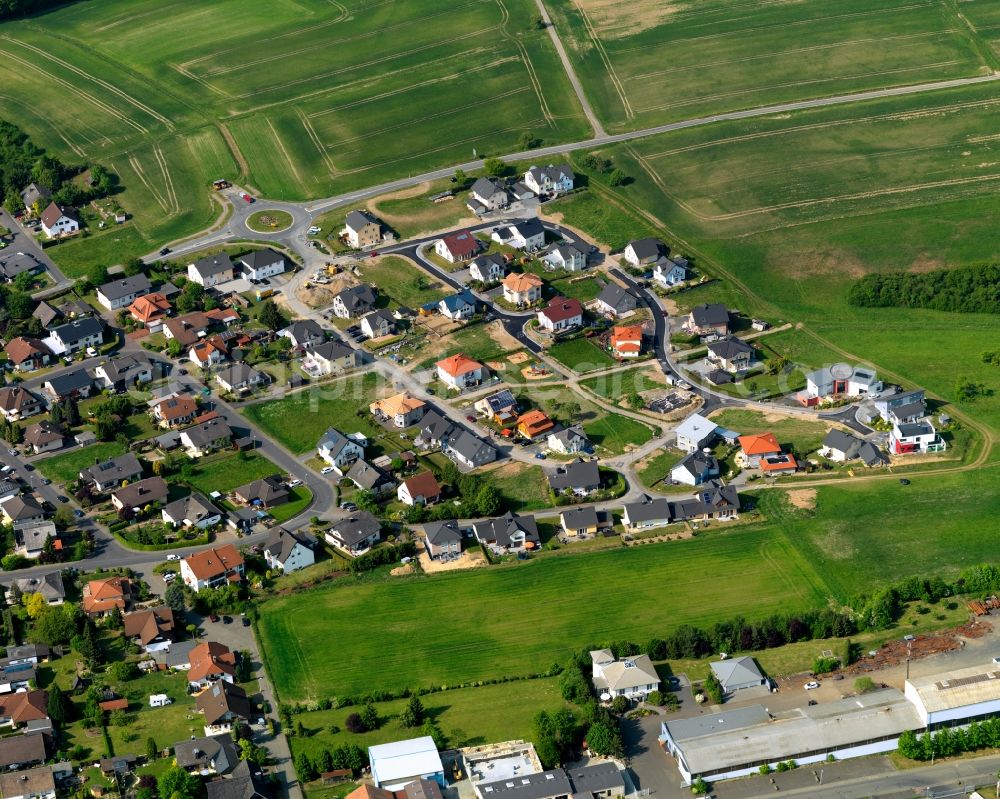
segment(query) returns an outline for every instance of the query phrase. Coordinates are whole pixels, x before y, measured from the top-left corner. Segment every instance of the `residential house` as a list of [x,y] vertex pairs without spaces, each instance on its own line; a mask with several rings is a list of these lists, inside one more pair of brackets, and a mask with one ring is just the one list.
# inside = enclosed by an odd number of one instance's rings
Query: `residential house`
[[141,272],[134,275],[109,281],[98,288],[96,292],[96,297],[99,303],[107,309],[112,311],[129,306],[140,297],[149,293],[152,288],[151,282],[146,274]]
[[344,476],[349,480],[360,490],[370,491],[374,496],[379,497],[392,492],[396,487],[396,483],[392,476],[379,467],[369,463],[363,459],[357,459]]
[[878,380],[876,370],[858,365],[852,366],[843,362],[811,372],[806,375],[806,389],[799,397],[800,402],[808,407],[817,404],[822,400],[832,396],[861,397],[876,395],[883,390],[883,383]]
[[913,423],[922,420],[927,414],[927,408],[924,400],[919,400],[912,403],[900,406],[895,406],[889,413],[889,420],[894,423]]
[[532,439],[545,434],[554,429],[555,424],[545,413],[538,409],[532,409],[519,416],[516,423],[516,429],[522,436],[528,439]]
[[18,480],[7,477],[0,477],[0,501],[20,494],[22,486]]
[[754,357],[754,350],[752,346],[735,337],[729,336],[709,343],[707,347],[707,361],[715,367],[732,374],[739,374],[749,369]]
[[687,485],[696,486],[709,480],[720,476],[720,469],[718,461],[710,451],[696,450],[686,456],[671,468],[670,478],[673,482]]
[[381,240],[381,224],[379,220],[365,210],[352,210],[346,216],[345,227],[340,234],[345,238],[350,247],[357,249],[361,249],[374,246]]
[[537,194],[549,194],[556,195],[572,191],[574,187],[575,175],[568,164],[563,163],[558,165],[550,165],[546,167],[531,166],[525,173],[524,178],[525,185]]
[[609,282],[602,289],[595,301],[596,308],[599,312],[612,317],[624,315],[636,310],[638,303],[637,297],[629,290],[615,283]]
[[824,439],[818,454],[834,462],[841,463],[859,459],[867,466],[871,467],[885,465],[887,461],[884,454],[871,442],[862,440],[840,430],[832,429]]
[[244,690],[239,686],[219,679],[195,697],[196,709],[204,715],[204,730],[206,735],[215,735],[232,731],[237,725],[251,721],[254,716],[252,707]]
[[80,480],[90,483],[94,491],[98,493],[105,493],[127,482],[133,482],[142,478],[142,468],[134,453],[125,453],[81,470],[79,474]]
[[616,357],[624,359],[638,358],[642,354],[643,336],[643,325],[632,325],[628,326],[614,326],[610,339],[611,350]]
[[187,267],[187,276],[189,280],[206,288],[210,288],[234,280],[234,266],[228,254],[224,253],[214,254],[199,259]]
[[65,236],[73,235],[80,230],[80,221],[78,213],[74,208],[65,205],[61,206],[51,201],[40,217],[41,229],[49,239]]
[[41,733],[28,734],[11,736],[0,738],[0,769],[10,770],[43,764],[47,757],[45,739],[45,735]]
[[180,434],[181,445],[185,447],[188,455],[194,458],[199,458],[221,449],[230,447],[234,434],[228,423],[222,417],[217,417],[184,429]]
[[545,308],[538,311],[537,316],[539,327],[552,333],[556,333],[583,326],[583,309],[578,299],[568,299],[564,297],[554,297]]
[[48,661],[52,652],[46,644],[7,645],[6,650],[6,657],[1,661],[5,666],[30,665],[37,665]]
[[82,606],[85,613],[92,617],[101,617],[107,615],[116,607],[123,612],[129,609],[133,596],[132,585],[128,578],[117,576],[89,581],[82,589]]
[[20,275],[25,273],[33,275],[43,272],[44,267],[31,253],[16,252],[0,258],[0,278],[8,282],[12,282]]
[[61,312],[56,308],[47,302],[42,300],[35,308],[32,314],[33,317],[38,319],[44,328],[49,328],[62,318]]
[[669,255],[669,248],[660,240],[656,238],[645,238],[638,240],[632,240],[624,249],[623,256],[626,262],[633,267],[639,268],[653,264],[662,257]]
[[624,503],[622,517],[622,522],[626,531],[631,532],[665,526],[671,523],[673,515],[670,502],[665,498],[660,497],[654,498],[643,493],[637,501]]
[[488,370],[479,362],[458,353],[436,363],[437,377],[448,387],[454,390],[462,391],[470,387],[479,385],[488,375]]
[[594,461],[586,461],[578,459],[565,465],[557,468],[555,472],[548,475],[549,487],[557,494],[568,492],[581,496],[585,496],[600,489],[601,479],[598,464]]
[[592,667],[592,683],[598,695],[608,694],[612,697],[623,696],[632,699],[644,699],[649,693],[660,690],[660,678],[648,655],[643,654],[617,659],[609,649],[591,651]]
[[495,253],[480,256],[474,259],[469,266],[470,278],[485,285],[491,285],[502,281],[507,273],[507,261],[502,255]]
[[781,447],[773,433],[763,433],[765,434],[740,436],[738,440],[741,448],[736,457],[737,464],[742,468],[760,468],[762,458],[781,455]]
[[278,475],[270,475],[238,487],[233,491],[234,497],[245,505],[264,508],[269,508],[286,503],[290,498],[290,494],[286,484]]
[[56,799],[57,796],[53,768],[49,766],[41,766],[25,771],[9,771],[0,775],[0,794],[6,799]]
[[110,390],[116,393],[122,393],[138,384],[150,382],[153,376],[149,361],[132,354],[124,353],[108,360],[97,366],[94,371],[95,378],[101,388]]
[[591,452],[594,447],[581,426],[574,425],[556,430],[550,432],[546,440],[546,445],[551,451],[565,455]]
[[529,200],[535,198],[536,193],[522,181],[518,181],[508,185],[508,191],[511,198],[511,202]]
[[587,262],[587,252],[576,245],[571,243],[559,243],[551,246],[541,260],[551,269],[560,269],[570,272],[585,270]]
[[674,521],[715,519],[720,520],[729,520],[737,518],[741,506],[736,486],[727,486],[722,481],[713,479],[707,481],[694,492],[692,499],[672,503],[672,517]]
[[169,485],[161,477],[153,476],[124,486],[114,491],[111,495],[111,501],[116,510],[122,510],[123,508],[140,509],[150,506],[154,506],[165,501],[169,493]]
[[[51,202],[52,196],[50,189],[42,184],[31,182],[20,193],[21,198],[27,215],[32,218],[36,213],[36,209],[40,210],[45,208]],[[11,209],[11,213],[14,213],[14,209]]]
[[167,396],[155,403],[152,407],[153,418],[158,422],[160,426],[169,428],[182,426],[191,423],[197,415],[198,411],[197,401],[192,396],[185,394]]
[[797,462],[793,454],[789,453],[779,453],[781,454],[763,456],[760,460],[759,466],[764,476],[775,477],[788,474],[792,474],[796,472],[798,468]]
[[470,199],[468,206],[475,213],[480,214],[490,211],[495,211],[506,207],[509,202],[509,196],[502,184],[492,178],[480,177],[472,184]]
[[277,570],[287,574],[309,566],[315,563],[314,541],[302,534],[277,527],[271,531],[270,535],[263,549],[263,554],[270,569]]
[[176,500],[163,507],[161,514],[164,523],[169,524],[176,528],[189,528],[206,529],[219,524],[222,520],[223,513],[200,493],[193,492],[187,496]]
[[461,231],[436,240],[434,249],[436,254],[451,264],[460,263],[471,259],[478,253],[481,247],[481,243],[470,231]]
[[452,435],[442,447],[442,451],[450,458],[457,463],[471,469],[495,461],[497,453],[494,448],[463,428],[459,428],[460,432]]
[[457,433],[459,429],[450,419],[442,416],[435,410],[429,410],[421,421],[420,433],[414,443],[418,446],[430,449],[439,448],[444,449],[447,444]]
[[271,791],[266,782],[260,767],[247,761],[240,761],[228,776],[211,780],[205,784],[206,799],[269,799]]
[[152,333],[158,332],[163,329],[164,319],[169,316],[172,309],[171,303],[162,293],[152,292],[139,297],[132,302],[128,309],[131,316],[135,321],[144,326]]
[[495,778],[500,775],[489,774],[484,781],[475,783],[474,788],[475,799],[571,799],[574,791],[564,770],[558,769],[534,773],[533,769],[514,775],[511,779]]
[[198,342],[191,347],[188,352],[188,356],[192,363],[201,368],[206,369],[221,363],[228,357],[226,349],[214,340],[216,336],[211,339],[202,340]]
[[8,342],[4,348],[8,360],[18,372],[30,372],[40,368],[51,362],[52,354],[48,347],[39,339],[31,337],[15,337]]
[[587,766],[567,767],[566,771],[573,786],[573,795],[578,799],[621,799],[626,793],[625,781],[617,763],[613,760],[609,761],[595,762],[591,760]]
[[362,333],[369,338],[373,339],[387,336],[393,333],[395,329],[395,320],[391,313],[384,309],[379,309],[364,316],[361,320],[360,325]]
[[40,594],[45,600],[47,604],[55,606],[63,604],[66,598],[66,594],[61,571],[57,570],[30,577],[15,579],[10,582],[5,589],[5,598],[8,603],[15,603],[19,601],[19,597],[29,594]]
[[583,505],[560,512],[560,524],[565,535],[573,537],[580,537],[597,534],[599,527],[599,518],[596,508],[592,505]]
[[145,609],[126,614],[124,618],[124,636],[135,641],[143,647],[146,652],[150,652],[168,649],[173,641],[175,633],[175,624],[174,611],[168,606],[162,605],[149,609]]
[[428,522],[423,525],[424,533],[425,548],[429,556],[433,559],[437,559],[443,556],[456,557],[461,554],[462,546],[462,536],[458,523],[455,519],[440,521]]
[[473,406],[477,413],[497,424],[503,426],[516,422],[517,418],[518,404],[512,392],[508,389],[503,389],[476,401]]
[[237,259],[237,267],[245,279],[252,280],[263,280],[285,272],[286,262],[284,256],[269,248],[262,249],[254,250],[242,256]]
[[747,656],[742,656],[719,661],[710,661],[710,668],[726,694],[733,694],[738,691],[767,685],[767,680],[761,671],[753,657]]
[[71,398],[80,399],[89,397],[93,388],[93,380],[84,367],[80,367],[49,378],[42,383],[43,389],[52,400],[58,402]]
[[683,452],[691,453],[701,449],[714,439],[719,428],[717,424],[698,414],[692,414],[683,421],[676,429],[676,447]]
[[440,500],[441,494],[441,487],[433,473],[428,470],[402,481],[397,489],[397,498],[408,506],[433,504]]
[[66,353],[71,354],[85,349],[89,347],[100,347],[103,341],[104,331],[104,324],[101,319],[90,317],[84,317],[63,324],[50,330],[50,336],[57,346],[60,354]]
[[381,525],[377,518],[365,511],[357,511],[346,518],[337,520],[325,534],[326,542],[352,555],[360,555],[378,543],[381,535]]
[[334,297],[332,308],[334,314],[340,318],[354,318],[363,316],[373,310],[376,300],[375,295],[371,287],[366,284],[362,284],[344,289]]
[[361,365],[363,361],[360,353],[350,347],[335,341],[328,341],[321,344],[311,347],[306,353],[301,363],[304,370],[314,377],[318,377],[335,373],[342,373],[347,370]]
[[312,346],[323,343],[326,339],[326,333],[317,322],[311,319],[294,320],[288,327],[278,331],[277,335],[289,339],[294,348],[306,349]]
[[15,422],[39,413],[44,409],[41,399],[19,385],[0,387],[0,413],[7,422]]
[[519,308],[532,304],[542,299],[544,281],[538,276],[528,272],[522,273],[511,272],[503,281],[503,297],[505,301]]
[[683,325],[684,329],[690,333],[702,336],[726,336],[729,332],[730,319],[728,310],[725,305],[718,303],[700,304],[692,308]]
[[60,427],[46,420],[27,426],[24,435],[24,445],[30,449],[34,455],[59,449],[63,446],[65,439],[65,431]]
[[665,287],[676,286],[688,279],[689,275],[688,268],[689,263],[686,259],[677,257],[673,259],[661,256],[654,264],[653,273],[653,279]]
[[205,776],[212,774],[224,774],[230,771],[240,763],[239,752],[230,734],[216,735],[180,741],[174,745],[174,759],[177,765],[190,773]]
[[866,424],[878,417],[885,421],[892,423],[896,421],[916,421],[916,419],[908,419],[898,420],[895,414],[902,408],[919,407],[922,403],[925,409],[925,390],[921,388],[904,391],[895,386],[881,392],[862,404],[858,412],[858,419]]
[[890,454],[897,455],[913,454],[917,453],[924,454],[945,451],[947,444],[939,435],[930,421],[923,421],[912,423],[894,423],[892,430],[889,435],[888,448]]
[[218,371],[214,377],[215,382],[227,393],[242,393],[251,391],[270,382],[270,377],[265,373],[257,370],[243,362],[235,362]]
[[195,344],[200,338],[206,335],[213,322],[202,312],[192,312],[185,315],[165,320],[163,324],[163,333],[167,340],[177,340],[182,348],[188,348]]
[[[16,693],[6,696],[0,697],[0,726],[6,726],[16,729],[24,725],[41,722],[48,719],[47,704],[47,693],[42,690],[30,690],[22,693]],[[2,794],[6,799],[7,793]]]
[[533,252],[542,248],[545,243],[545,231],[540,221],[536,218],[530,218],[519,221],[512,225],[498,228],[492,233],[492,239],[498,243],[528,252]]
[[338,470],[339,474],[344,474],[349,466],[357,460],[364,457],[364,446],[354,438],[349,437],[332,427],[327,429],[317,445],[317,453],[321,459]]
[[192,649],[189,656],[190,667],[187,675],[189,684],[192,688],[201,689],[207,688],[214,683],[221,681],[231,684],[235,682],[237,655],[224,645],[216,642],[206,641],[199,644]]
[[408,392],[404,392],[372,403],[369,407],[370,411],[380,423],[390,423],[397,428],[408,428],[418,423],[426,412],[428,406],[424,401],[411,396]]
[[230,583],[239,583],[243,578],[245,566],[243,557],[232,543],[208,549],[188,556],[181,560],[180,572],[183,582],[194,591],[211,588]]
[[[37,559],[42,555],[47,542],[52,539],[57,546],[61,545],[55,524],[51,521],[45,521],[34,508],[21,509],[21,515],[28,517],[20,519],[14,518],[12,522],[14,527],[15,553],[30,559]],[[6,512],[7,507],[17,500],[12,499],[4,502],[3,507]],[[32,516],[28,514],[37,514]]]
[[474,536],[483,547],[488,546],[496,550],[503,551],[523,549],[535,549],[541,545],[535,518],[529,515],[516,515],[508,512],[502,516],[474,524],[473,529]]
[[474,295],[466,289],[444,298],[438,302],[437,307],[439,313],[452,321],[462,321],[470,319],[475,315],[477,307],[477,301]]

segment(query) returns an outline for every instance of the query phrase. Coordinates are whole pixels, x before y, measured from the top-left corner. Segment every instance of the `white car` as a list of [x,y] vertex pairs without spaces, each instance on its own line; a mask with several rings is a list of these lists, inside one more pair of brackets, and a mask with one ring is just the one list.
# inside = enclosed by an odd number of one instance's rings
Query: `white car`
[[87,347],[86,350],[86,355],[89,357],[95,357],[97,354],[97,350],[93,347]]
[[167,555],[167,560],[170,561],[175,561],[180,560],[180,556],[176,553],[172,553]]
[[302,481],[298,479],[294,479],[287,483],[287,488],[295,488],[302,485]]
[[309,235],[318,235],[321,231],[321,227],[313,225],[314,226],[309,227],[308,231],[307,231]]
[[174,572],[167,572],[163,574],[163,579],[165,583],[170,583],[176,578],[177,574]]
[[327,466],[322,468],[320,473],[324,475],[330,474],[334,471],[334,467],[332,466]]
[[804,686],[805,690],[819,689],[820,685],[817,681],[809,681]]

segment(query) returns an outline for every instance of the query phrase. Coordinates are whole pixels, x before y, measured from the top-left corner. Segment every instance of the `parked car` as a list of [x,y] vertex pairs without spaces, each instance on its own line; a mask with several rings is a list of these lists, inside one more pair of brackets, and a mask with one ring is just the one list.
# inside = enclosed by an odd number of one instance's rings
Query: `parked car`
[[219,617],[215,614],[210,614],[209,618],[211,622],[215,623],[219,621]]
[[340,509],[352,512],[357,510],[356,504],[352,502],[341,502],[340,505]]
[[475,416],[471,415],[466,415],[466,420],[472,423],[476,423],[476,419]]
[[251,204],[255,201],[254,200],[248,193],[243,193],[242,192],[241,197],[246,203]]
[[302,481],[298,479],[293,479],[287,483],[288,488],[295,488],[302,485]]
[[180,560],[180,556],[175,553],[171,553],[167,555],[167,560],[170,561],[175,561]]
[[316,235],[320,233],[322,229],[318,226],[314,225],[309,227],[307,231],[309,235]]
[[818,689],[821,685],[815,681],[809,681],[804,686],[805,690],[809,690]]
[[73,514],[75,518],[79,519],[84,517],[85,515],[83,511],[79,509],[74,509]]
[[536,452],[534,456],[536,459],[545,460],[547,456],[546,455],[545,453],[540,452]]
[[18,455],[18,451],[17,450],[13,448],[9,448],[8,450],[8,454],[12,456],[16,456]]
[[164,256],[170,253],[171,249],[168,247],[164,247],[159,251],[159,255]]
[[334,467],[332,466],[327,466],[322,468],[320,473],[324,475],[332,473],[334,471]]
[[163,575],[163,579],[165,583],[169,583],[173,581],[177,576],[176,572],[165,572]]
[[225,615],[222,618],[223,624],[231,624],[233,620],[231,616]]

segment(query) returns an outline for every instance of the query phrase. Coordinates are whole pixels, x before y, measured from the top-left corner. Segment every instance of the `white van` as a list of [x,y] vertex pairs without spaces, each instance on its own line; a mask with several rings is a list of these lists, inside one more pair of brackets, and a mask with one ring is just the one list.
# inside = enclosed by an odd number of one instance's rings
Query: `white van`
[[171,704],[172,702],[171,698],[165,694],[149,695],[149,703],[150,707],[162,707]]

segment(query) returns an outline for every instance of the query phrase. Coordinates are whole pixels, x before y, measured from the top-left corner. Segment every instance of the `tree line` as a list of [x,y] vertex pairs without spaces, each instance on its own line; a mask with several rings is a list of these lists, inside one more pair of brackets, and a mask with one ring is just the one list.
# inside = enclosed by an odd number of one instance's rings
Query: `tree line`
[[918,273],[896,272],[866,275],[854,283],[848,294],[849,304],[862,307],[903,307],[967,313],[1000,313],[1000,264],[982,265]]
[[66,4],[67,0],[0,0],[0,20],[25,16],[54,8],[60,5]]

